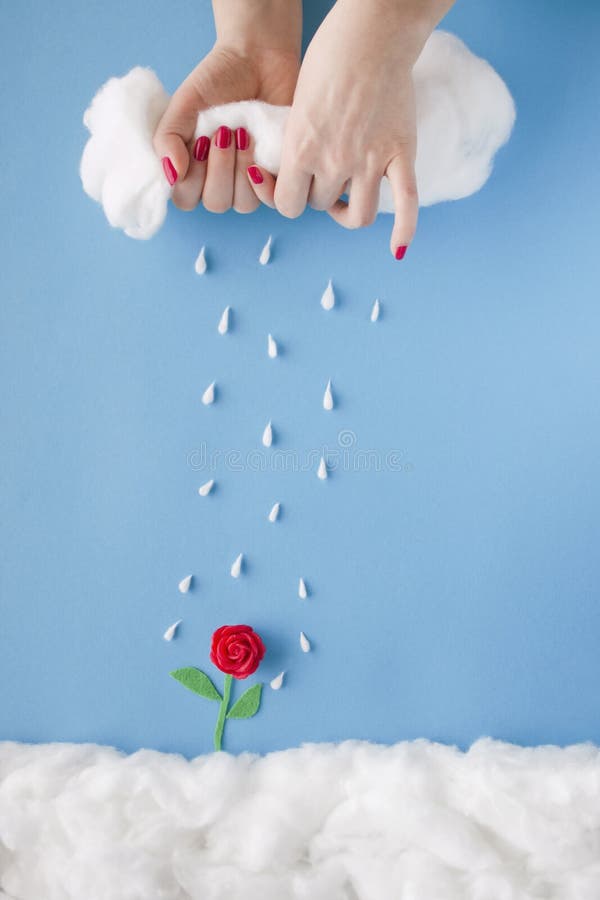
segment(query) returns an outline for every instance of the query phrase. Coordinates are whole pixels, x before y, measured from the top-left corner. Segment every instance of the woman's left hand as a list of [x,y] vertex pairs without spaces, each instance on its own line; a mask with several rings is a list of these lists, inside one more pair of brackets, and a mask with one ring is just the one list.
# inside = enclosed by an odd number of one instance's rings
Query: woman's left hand
[[[301,215],[307,204],[318,210],[325,210],[344,227],[355,228],[371,224],[377,212],[380,183],[384,174],[390,179],[395,203],[395,219],[389,247],[397,260],[402,258],[414,235],[419,210],[414,168],[416,149],[416,123],[412,68],[425,42],[443,12],[451,5],[451,0],[338,0],[316,33],[302,63],[292,108],[284,136],[281,165],[277,179],[257,166],[249,166],[248,174],[258,198],[291,218]],[[350,181],[348,204],[339,199]]]
[[286,105],[291,102],[298,73],[301,35],[301,0],[213,0],[217,39],[214,47],[187,77],[173,95],[158,125],[153,141],[155,150],[162,163],[165,177],[173,189],[172,198],[175,205],[184,210],[193,210],[201,199],[207,210],[223,213],[232,206],[240,212],[251,212],[258,206],[257,198],[249,187],[245,172],[252,159],[252,136],[242,127],[234,133],[224,124],[212,135],[194,136],[198,113],[208,107],[247,99],[259,99],[273,104]]

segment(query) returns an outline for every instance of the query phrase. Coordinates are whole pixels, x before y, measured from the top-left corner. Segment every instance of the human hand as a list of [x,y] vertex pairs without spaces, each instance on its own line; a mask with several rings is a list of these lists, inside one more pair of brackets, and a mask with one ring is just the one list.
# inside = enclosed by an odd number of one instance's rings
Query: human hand
[[[381,178],[386,174],[391,183],[395,202],[395,219],[390,242],[391,253],[401,260],[414,235],[419,210],[414,168],[416,149],[416,123],[412,68],[429,34],[453,0],[339,0],[316,32],[303,61],[284,137],[281,165],[277,179],[253,164],[247,171],[257,197],[290,218],[301,214],[308,202],[315,209],[325,210],[344,227],[355,228],[370,224],[376,216]],[[349,186],[349,203],[339,199]]]
[[260,99],[276,105],[290,105],[299,69],[301,19],[300,0],[213,0],[217,38],[214,48],[189,75],[173,95],[154,136],[154,147],[163,164],[164,175],[173,187],[173,201],[180,209],[191,210],[201,201],[211,212],[223,212],[233,206],[238,212],[252,212],[260,202],[249,185],[245,170],[252,160],[252,139],[244,128],[237,129],[234,136],[229,128],[222,126],[213,134],[193,139],[198,113],[207,107],[246,99]]

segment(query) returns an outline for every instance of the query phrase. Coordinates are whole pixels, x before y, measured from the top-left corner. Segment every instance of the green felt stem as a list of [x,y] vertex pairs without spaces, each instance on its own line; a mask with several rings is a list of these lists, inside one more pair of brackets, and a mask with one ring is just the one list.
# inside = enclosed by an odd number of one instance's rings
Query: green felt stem
[[226,673],[224,681],[223,699],[220,705],[214,736],[214,743],[215,751],[220,751],[222,747],[223,732],[231,694],[232,682],[232,675]]

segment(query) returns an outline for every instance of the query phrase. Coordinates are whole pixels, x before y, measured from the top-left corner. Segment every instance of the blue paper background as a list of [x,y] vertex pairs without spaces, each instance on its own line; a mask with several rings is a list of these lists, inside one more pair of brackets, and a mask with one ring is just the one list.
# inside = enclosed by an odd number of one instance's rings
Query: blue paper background
[[[210,749],[215,709],[168,678],[169,668],[187,664],[206,666],[209,636],[220,623],[248,621],[264,635],[270,649],[261,672],[266,680],[286,668],[286,690],[266,693],[260,716],[228,729],[228,748],[265,751],[309,741],[366,738],[388,742],[421,736],[467,745],[482,733],[524,743],[600,740],[600,526],[600,317],[598,265],[598,125],[597,4],[460,0],[445,24],[500,69],[514,94],[520,112],[513,140],[500,154],[492,181],[472,199],[422,211],[417,241],[401,265],[388,256],[388,219],[360,232],[345,232],[320,213],[290,223],[265,209],[251,218],[170,212],[167,225],[153,241],[139,244],[112,230],[81,189],[76,168],[85,137],[80,115],[101,82],[139,63],[152,65],[171,90],[212,43],[210,5],[186,4],[176,12],[155,0],[38,3],[27,0],[3,9],[1,224],[2,535],[0,739],[102,741],[130,750],[143,746],[194,754]],[[261,471],[260,435],[271,417],[284,450],[336,449],[340,430],[353,432],[356,449],[398,453],[399,470],[338,472],[324,485],[310,473]],[[218,464],[218,492],[202,501],[196,489],[210,475],[196,468],[203,445],[210,451],[260,451],[237,472]],[[329,276],[338,287],[339,308],[326,315],[318,303]],[[234,331],[220,338],[215,326],[226,303],[234,306]],[[323,413],[321,395],[330,376],[340,403],[334,414]],[[201,243],[209,249],[211,273],[198,279],[192,267]],[[234,583],[228,569],[240,550],[248,555],[248,574]],[[221,387],[218,405],[202,408],[200,394],[213,378]],[[267,331],[280,339],[286,353],[274,363],[265,356]],[[272,265],[262,269],[256,257],[270,231],[275,241]],[[180,637],[169,646],[160,635],[175,618],[184,617]],[[301,627],[314,640],[314,654],[301,655],[296,638]],[[182,598],[176,583],[191,571],[197,576],[195,591]],[[281,522],[270,526],[266,514],[277,498],[285,505]],[[301,573],[314,590],[304,605],[295,596]],[[375,295],[385,311],[377,326],[367,318]],[[308,31],[323,7],[308,3]]]

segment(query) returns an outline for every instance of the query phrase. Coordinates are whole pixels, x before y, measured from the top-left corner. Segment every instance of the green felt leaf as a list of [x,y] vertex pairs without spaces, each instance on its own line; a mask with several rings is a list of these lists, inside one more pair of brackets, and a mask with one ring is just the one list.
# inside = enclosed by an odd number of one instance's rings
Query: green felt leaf
[[197,694],[210,700],[221,701],[222,699],[221,695],[207,675],[199,669],[192,667],[185,667],[171,672],[170,675],[187,688]]
[[233,718],[240,719],[252,717],[256,714],[260,706],[262,690],[262,684],[258,683],[244,692],[234,704],[227,715],[227,718]]

